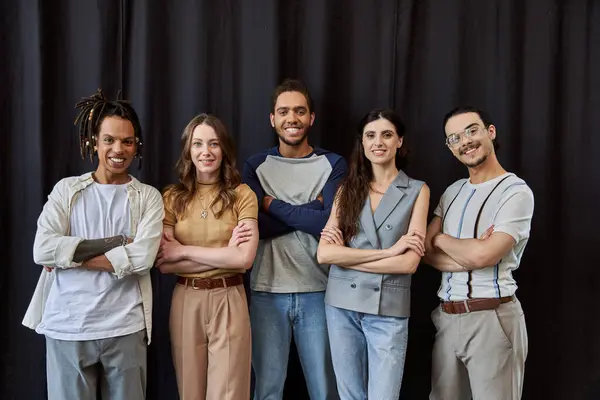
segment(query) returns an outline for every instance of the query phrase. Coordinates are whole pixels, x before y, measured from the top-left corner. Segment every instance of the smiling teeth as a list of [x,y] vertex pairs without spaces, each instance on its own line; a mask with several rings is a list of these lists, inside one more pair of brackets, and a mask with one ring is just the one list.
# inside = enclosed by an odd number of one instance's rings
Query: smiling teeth
[[286,128],[286,130],[285,128],[286,132],[293,133],[295,133],[299,131],[299,129],[297,128]]
[[125,160],[122,158],[110,158],[113,162],[120,163],[124,162]]

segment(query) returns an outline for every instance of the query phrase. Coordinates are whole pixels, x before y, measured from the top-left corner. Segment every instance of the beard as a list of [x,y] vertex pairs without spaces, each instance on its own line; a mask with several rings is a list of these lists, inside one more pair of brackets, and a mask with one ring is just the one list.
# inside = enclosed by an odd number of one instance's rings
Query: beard
[[[294,125],[293,127],[300,129],[304,129],[303,135],[297,138],[293,139],[289,139],[285,137],[285,129],[283,126],[276,131],[278,136],[281,141],[287,145],[292,147],[297,146],[303,143],[308,135],[309,131],[309,127],[306,127],[302,125]],[[285,127],[291,127],[290,125]]]
[[[470,168],[474,168],[479,166],[484,163],[487,159],[491,151],[487,151],[478,158],[471,160],[467,161],[461,160],[464,165]],[[476,142],[468,145],[462,148],[459,152],[462,157],[470,149],[482,147],[482,143]]]

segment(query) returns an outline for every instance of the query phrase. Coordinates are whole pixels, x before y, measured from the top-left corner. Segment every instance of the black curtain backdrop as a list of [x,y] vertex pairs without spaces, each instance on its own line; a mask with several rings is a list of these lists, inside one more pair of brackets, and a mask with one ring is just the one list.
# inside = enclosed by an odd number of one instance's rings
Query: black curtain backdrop
[[[529,355],[526,366],[524,399],[600,399],[600,349],[597,338],[600,327],[597,306],[600,180],[600,168],[595,164],[600,138],[600,0],[364,0],[285,0],[154,1],[138,0],[3,0],[0,4],[1,203],[0,216],[2,223],[0,297],[0,398],[5,399],[45,399],[45,339],[20,325],[41,269],[32,262],[32,245],[38,215],[53,185],[62,177],[80,174],[96,167],[79,157],[73,104],[101,87],[113,98],[120,88],[140,113],[145,137],[142,169],[132,168],[133,175],[160,189],[177,178],[173,167],[180,151],[179,138],[185,124],[199,112],[212,112],[222,119],[237,141],[238,161],[277,142],[268,121],[271,91],[282,78],[299,77],[309,86],[315,101],[316,123],[310,134],[311,143],[348,156],[358,119],[373,107],[392,107],[400,112],[410,129],[406,140],[412,151],[408,174],[426,181],[432,189],[432,210],[446,186],[467,173],[444,146],[442,116],[452,107],[466,102],[490,111],[499,132],[501,164],[526,179],[535,194],[536,204],[531,239],[516,276],[529,330]],[[402,392],[402,399],[427,399],[434,329],[428,315],[435,306],[440,274],[423,264],[413,279],[413,303],[408,350]],[[173,280],[153,272],[155,310],[153,342],[149,349],[149,399],[177,399],[169,345],[168,316]],[[285,398],[307,398],[299,362],[292,355]]]

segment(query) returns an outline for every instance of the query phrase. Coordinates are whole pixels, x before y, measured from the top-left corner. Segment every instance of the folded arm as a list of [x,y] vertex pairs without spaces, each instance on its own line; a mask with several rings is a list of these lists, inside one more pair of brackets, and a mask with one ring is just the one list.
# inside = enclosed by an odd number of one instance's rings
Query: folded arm
[[173,225],[163,224],[163,238],[161,241],[161,245],[159,248],[159,255],[156,261],[156,266],[162,274],[177,273],[200,273],[216,269],[210,266],[201,264],[194,261],[182,259],[178,261],[172,261],[166,262],[161,257],[161,252],[165,244],[170,241],[175,243],[177,245],[181,245],[174,237],[174,229]]
[[73,257],[73,261],[77,263],[81,263],[85,261],[101,255],[119,246],[124,246],[133,241],[122,235],[118,235],[113,237],[87,240],[80,242],[75,250]]
[[162,199],[158,191],[151,191],[137,229],[136,239],[129,240],[127,245],[123,246],[122,236],[95,240],[86,240],[82,238],[73,236],[66,236],[70,223],[66,204],[70,201],[65,185],[60,183],[54,187],[38,219],[38,225],[34,242],[34,263],[53,268],[67,268],[82,267],[94,270],[112,272],[120,278],[132,274],[142,274],[147,272],[152,265],[157,251],[162,229],[162,219],[164,214]]
[[242,221],[249,229],[250,233],[247,241],[238,245],[232,245],[216,248],[186,245],[182,245],[175,240],[168,240],[161,245],[159,256],[160,263],[178,263],[182,261],[187,261],[186,266],[195,270],[189,272],[202,272],[209,268],[232,269],[248,269],[252,266],[258,245],[258,225],[256,220],[250,219]]
[[[162,222],[164,218],[164,210],[162,197],[158,191],[154,189],[147,194],[148,198],[142,200],[143,207],[140,220],[137,225],[136,234],[132,242],[124,246],[118,246],[107,252],[102,256],[97,257],[89,262],[84,262],[83,266],[90,269],[107,270],[113,269],[115,277],[122,278],[129,275],[136,274],[142,275],[148,273],[154,263],[158,250],[162,233]],[[94,263],[90,262],[94,259]]]
[[[410,247],[401,254],[366,263],[355,263],[344,267],[365,272],[393,274],[411,274],[415,273],[421,260],[421,255]],[[423,234],[426,230],[430,195],[430,191],[427,185],[423,185],[412,211],[411,218],[407,232],[419,232]]]
[[431,246],[442,251],[461,265],[470,270],[480,269],[496,265],[513,247],[518,241],[528,236],[533,212],[533,193],[528,189],[509,193],[501,202],[499,209],[493,221],[493,233],[489,233],[490,228],[483,234],[485,238],[465,239],[458,239],[445,234],[434,235]]
[[[422,236],[418,238],[418,232],[421,236],[425,230],[429,199],[429,188],[424,184],[414,205],[408,229],[409,233],[416,232],[416,236],[408,238],[404,236],[393,246],[387,249],[378,250],[350,248],[340,240],[330,240],[322,235],[319,245],[317,256],[320,263],[337,265],[346,268],[375,273],[414,273],[420,261],[421,257],[417,251],[418,247],[418,242],[422,242]],[[327,226],[337,227],[337,203],[335,201]],[[406,239],[408,243],[401,242]]]
[[[331,173],[327,181],[322,190],[322,196],[323,202],[321,207],[318,200],[314,200],[306,205],[292,205],[284,201],[277,199],[272,200],[268,208],[268,212],[275,217],[294,229],[302,231],[312,235],[318,237],[325,226],[331,213],[337,188],[346,174],[347,166],[343,158],[340,158],[335,164]],[[261,203],[259,198],[259,205]]]
[[[273,217],[266,213],[259,210],[258,217],[259,231],[260,239],[267,239],[292,232],[294,229],[283,222]],[[242,173],[242,181],[250,187],[257,196],[258,204],[261,205],[265,196],[265,194],[254,168],[248,161],[245,161]]]
[[[296,229],[288,225],[284,222],[276,218],[265,211],[259,210],[258,219],[259,231],[260,239],[267,239],[283,235],[295,231]],[[301,205],[295,206],[296,207],[318,210],[323,208],[321,201],[317,200]],[[269,197],[263,195],[259,201],[259,204],[262,204],[264,198]]]
[[175,262],[166,262],[161,264],[158,267],[161,273],[167,274],[170,273],[183,273],[187,274],[194,273],[200,273],[210,271],[216,268],[209,266],[200,264],[196,262],[188,260],[182,260]]
[[424,263],[430,265],[436,269],[443,272],[464,272],[466,269],[445,253],[440,249],[433,247],[432,241],[435,236],[441,233],[441,218],[435,215],[427,228],[427,232],[425,240],[426,253],[423,259]]
[[78,245],[85,239],[68,235],[70,224],[67,207],[70,200],[65,182],[61,181],[55,185],[47,200],[37,221],[37,227],[33,249],[33,259],[36,264],[52,267],[61,268],[71,268],[79,266],[80,264],[72,260]]
[[[334,264],[340,266],[347,266],[377,261],[388,257],[392,255],[389,249],[359,249],[347,247],[343,244],[342,239],[338,239],[336,244],[333,240],[328,240],[325,236],[321,236],[317,251],[317,259],[320,264]],[[336,199],[333,204],[326,226],[335,228],[337,231],[338,222],[337,213],[338,205]]]

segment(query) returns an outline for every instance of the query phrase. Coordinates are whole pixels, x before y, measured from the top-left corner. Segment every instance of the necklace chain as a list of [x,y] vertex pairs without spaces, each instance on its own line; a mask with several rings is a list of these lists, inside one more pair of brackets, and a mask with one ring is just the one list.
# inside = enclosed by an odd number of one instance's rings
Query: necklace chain
[[376,189],[372,186],[372,184],[370,184],[370,186],[369,186],[371,191],[378,194],[383,195],[385,195],[385,192],[382,192]]
[[[199,197],[199,198],[202,208],[200,215],[200,216],[202,219],[206,219],[208,216],[208,208],[205,204],[204,199],[215,189],[211,189]],[[211,202],[210,201],[208,206],[210,207]],[[213,200],[212,198],[211,201]]]

